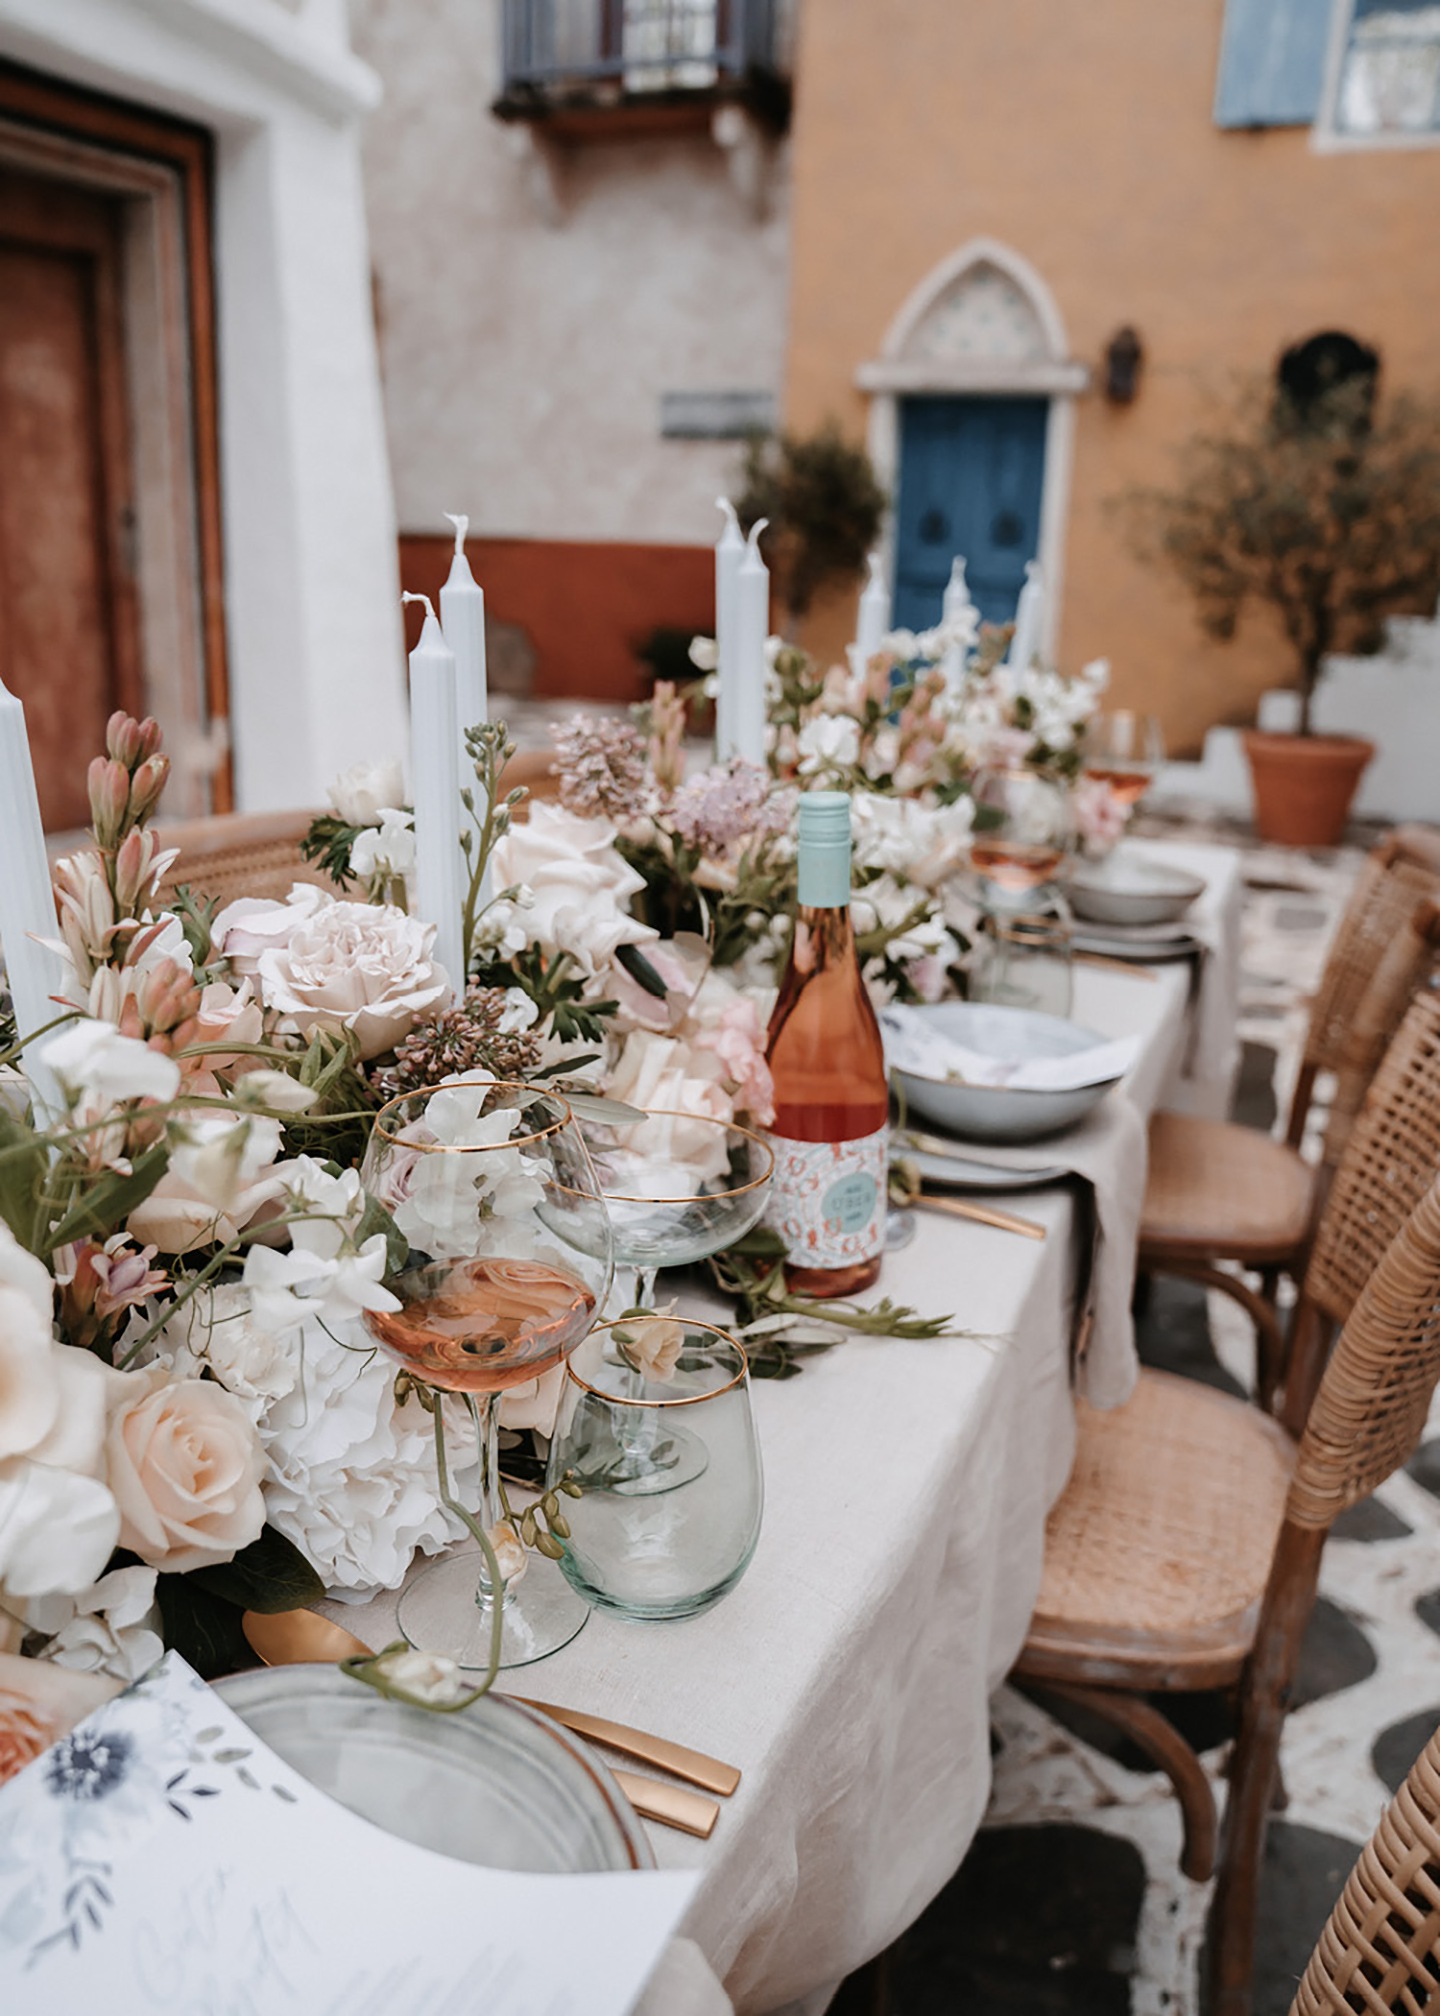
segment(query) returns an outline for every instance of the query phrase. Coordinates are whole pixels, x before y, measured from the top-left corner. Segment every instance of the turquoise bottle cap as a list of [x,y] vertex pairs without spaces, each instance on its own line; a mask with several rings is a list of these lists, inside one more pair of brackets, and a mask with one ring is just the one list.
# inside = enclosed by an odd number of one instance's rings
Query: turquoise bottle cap
[[850,796],[842,792],[809,792],[800,797],[797,865],[798,899],[801,906],[833,908],[849,905],[851,890]]

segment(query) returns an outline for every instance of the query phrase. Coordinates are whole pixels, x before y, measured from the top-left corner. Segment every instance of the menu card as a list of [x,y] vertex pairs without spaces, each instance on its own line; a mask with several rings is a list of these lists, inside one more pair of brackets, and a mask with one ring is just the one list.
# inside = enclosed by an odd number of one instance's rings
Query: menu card
[[536,1875],[476,1867],[398,1840],[321,1794],[270,1750],[174,1652],[143,1680],[98,1710],[0,1790],[0,2010],[60,2016],[172,2011],[179,2016],[500,2016],[627,2016],[699,1881],[693,1871]]

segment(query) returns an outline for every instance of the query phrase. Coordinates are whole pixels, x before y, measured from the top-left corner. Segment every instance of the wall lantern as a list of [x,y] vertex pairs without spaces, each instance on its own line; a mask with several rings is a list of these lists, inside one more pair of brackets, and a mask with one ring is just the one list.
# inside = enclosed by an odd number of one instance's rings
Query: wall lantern
[[1131,325],[1123,325],[1112,337],[1105,351],[1104,393],[1108,400],[1117,404],[1132,403],[1137,394],[1139,373],[1144,353],[1138,333]]

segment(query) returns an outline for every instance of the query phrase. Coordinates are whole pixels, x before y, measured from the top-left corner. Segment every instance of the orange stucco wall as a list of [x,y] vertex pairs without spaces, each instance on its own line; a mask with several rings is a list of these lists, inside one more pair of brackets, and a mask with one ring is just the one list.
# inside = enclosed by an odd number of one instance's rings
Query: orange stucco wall
[[[1204,640],[1182,587],[1133,559],[1107,499],[1172,474],[1175,450],[1240,373],[1271,370],[1282,348],[1323,328],[1341,327],[1381,349],[1386,386],[1440,391],[1440,147],[1316,154],[1306,131],[1222,132],[1211,119],[1223,0],[803,0],[797,64],[791,318],[786,400],[788,425],[807,430],[832,413],[863,439],[868,403],[853,382],[858,365],[877,356],[889,321],[928,272],[973,236],[997,238],[1030,260],[1053,291],[1073,355],[1099,374],[1104,346],[1122,323],[1137,327],[1147,353],[1137,401],[1115,408],[1095,389],[1078,399],[1059,659],[1069,668],[1102,653],[1113,660],[1115,700],[1154,705],[1176,751],[1195,746],[1213,721],[1246,717],[1258,692],[1289,677],[1283,642],[1269,618],[1250,618],[1231,646]],[[853,596],[812,619],[809,642],[837,649],[853,625]]]

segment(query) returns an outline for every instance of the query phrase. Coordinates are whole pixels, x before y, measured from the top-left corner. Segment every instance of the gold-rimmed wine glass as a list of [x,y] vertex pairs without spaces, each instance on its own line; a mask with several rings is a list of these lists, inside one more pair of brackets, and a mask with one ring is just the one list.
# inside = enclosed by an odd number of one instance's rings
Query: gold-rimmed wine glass
[[1059,879],[1075,835],[1068,793],[1058,781],[1039,770],[1020,765],[980,769],[973,781],[974,816],[970,841],[970,863],[987,906],[999,911],[1035,907],[1039,892],[1050,889]]
[[[590,1329],[609,1289],[614,1257],[609,1218],[583,1136],[565,1099],[524,1083],[465,1079],[389,1101],[376,1118],[362,1176],[367,1190],[388,1212],[407,1250],[393,1257],[384,1282],[401,1303],[399,1311],[366,1313],[366,1325],[376,1342],[422,1386],[430,1388],[442,1498],[475,1534],[477,1524],[496,1548],[502,1579],[499,1666],[517,1666],[545,1656],[576,1635],[588,1609],[550,1565],[524,1556],[503,1520],[498,1490],[496,1396],[558,1367]],[[475,1670],[491,1662],[494,1594],[483,1556],[467,1548],[424,1571],[403,1593],[397,1614],[409,1642]],[[463,1395],[476,1426],[480,1466],[479,1510],[472,1515],[451,1494],[445,1455],[442,1395]]]

